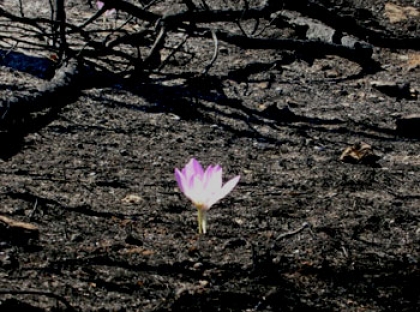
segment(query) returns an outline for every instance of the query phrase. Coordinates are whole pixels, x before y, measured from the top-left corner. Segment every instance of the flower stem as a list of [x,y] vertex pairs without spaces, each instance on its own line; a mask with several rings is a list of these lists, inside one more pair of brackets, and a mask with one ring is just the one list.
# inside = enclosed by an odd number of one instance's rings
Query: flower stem
[[198,220],[199,234],[206,234],[206,228],[207,224],[206,215],[206,210],[198,208],[197,207],[198,213]]

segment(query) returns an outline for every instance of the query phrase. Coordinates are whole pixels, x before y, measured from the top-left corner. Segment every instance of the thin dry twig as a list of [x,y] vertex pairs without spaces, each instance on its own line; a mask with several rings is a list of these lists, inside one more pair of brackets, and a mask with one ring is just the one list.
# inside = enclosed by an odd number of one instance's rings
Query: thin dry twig
[[1,288],[0,290],[0,294],[21,295],[34,295],[45,296],[56,299],[58,301],[64,304],[68,312],[69,311],[76,311],[71,305],[64,297],[51,292],[46,291],[42,291],[30,289],[20,290],[9,289],[5,288]]
[[22,0],[19,0],[19,10],[21,17],[24,17],[24,13]]
[[288,238],[297,234],[301,233],[304,229],[311,228],[311,224],[308,222],[304,222],[301,227],[298,228],[294,230],[284,233],[281,234],[277,236],[274,240],[274,244],[278,241],[284,239],[284,238]]
[[187,35],[171,52],[161,63],[161,64],[158,69],[158,71],[160,71],[165,67],[168,62],[181,48],[186,42],[189,38],[189,36]]
[[153,65],[154,61],[158,58],[160,54],[159,51],[160,49],[163,45],[166,35],[166,27],[164,23],[162,23],[160,27],[160,30],[158,35],[153,45],[150,50],[149,54],[148,55],[143,61],[143,65],[146,67]]
[[215,31],[213,30],[211,30],[211,32],[214,44],[214,49],[213,56],[210,62],[205,68],[202,72],[201,75],[203,75],[207,74],[210,69],[216,60],[218,56],[219,47],[218,46],[218,39]]

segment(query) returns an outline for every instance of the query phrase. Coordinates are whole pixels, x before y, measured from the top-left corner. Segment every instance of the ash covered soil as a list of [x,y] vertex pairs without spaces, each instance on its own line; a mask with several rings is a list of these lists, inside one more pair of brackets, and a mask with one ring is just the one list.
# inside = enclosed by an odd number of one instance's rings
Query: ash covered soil
[[[11,311],[18,307],[25,311],[389,311],[418,311],[420,304],[420,142],[417,133],[398,133],[395,123],[411,114],[419,114],[420,51],[374,45],[372,57],[380,68],[363,68],[361,64],[336,55],[311,58],[311,52],[240,48],[220,41],[219,56],[206,75],[194,80],[184,73],[200,73],[212,58],[213,40],[191,38],[182,53],[176,54],[162,71],[136,81],[120,78],[102,79],[86,84],[72,101],[46,118],[18,141],[3,142],[0,164],[0,215],[3,219],[0,234],[0,311]],[[210,210],[208,234],[197,235],[196,211],[177,188],[173,169],[183,167],[193,156],[204,165],[221,164],[225,180],[241,174],[239,186]],[[391,22],[385,11],[385,1],[354,1],[341,1],[335,8],[362,20],[368,29],[385,30],[402,38],[420,36],[418,16],[406,13],[406,19]],[[14,69],[3,63],[0,94],[5,97],[44,79]],[[340,157],[344,150],[359,142],[369,143],[375,156],[364,162],[342,162]],[[82,1],[69,1],[69,12],[79,11],[89,17],[95,11]],[[273,64],[262,70],[242,72],[247,64]],[[413,1],[392,1],[403,7],[413,6]],[[162,2],[154,8],[163,11],[170,9]],[[270,36],[283,30],[267,27]],[[415,0],[414,9],[419,11],[419,4]]]

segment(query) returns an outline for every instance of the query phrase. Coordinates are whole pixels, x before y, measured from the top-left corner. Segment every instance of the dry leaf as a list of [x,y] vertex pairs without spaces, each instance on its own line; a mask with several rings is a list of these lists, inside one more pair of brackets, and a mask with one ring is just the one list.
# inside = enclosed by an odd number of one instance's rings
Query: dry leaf
[[270,82],[266,81],[258,83],[255,85],[260,89],[264,90],[269,88],[270,86]]
[[0,222],[1,222],[7,225],[8,227],[13,228],[19,228],[23,230],[34,232],[38,232],[38,228],[35,226],[29,223],[18,221],[11,219],[5,216],[0,216]]
[[350,163],[355,163],[374,164],[379,160],[379,156],[375,155],[371,146],[364,142],[359,142],[350,147],[346,148],[340,157],[340,161]]
[[126,248],[121,251],[122,254],[140,254],[144,256],[149,256],[154,254],[155,252],[155,251],[147,249],[146,249],[143,247],[134,247],[132,248]]
[[408,59],[407,63],[408,63],[407,69],[410,71],[420,67],[420,53],[413,53],[408,55]]
[[120,201],[125,204],[139,204],[145,200],[141,197],[137,195],[133,194],[129,194]]
[[391,3],[386,3],[385,6],[385,11],[384,15],[389,19],[390,23],[396,23],[407,20],[408,18],[413,17],[419,17],[420,15],[420,11],[414,7],[410,6],[402,7],[404,6],[395,5]]
[[31,239],[39,239],[39,229],[35,225],[28,223],[14,220],[8,217],[0,215],[0,233],[2,238],[6,238],[15,241],[19,241],[22,243],[27,242]]

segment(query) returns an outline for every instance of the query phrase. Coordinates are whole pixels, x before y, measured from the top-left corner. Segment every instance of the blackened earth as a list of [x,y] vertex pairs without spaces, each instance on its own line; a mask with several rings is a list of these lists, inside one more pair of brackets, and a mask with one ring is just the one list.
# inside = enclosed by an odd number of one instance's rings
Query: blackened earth
[[[205,78],[186,79],[182,72],[201,72],[212,56],[213,42],[209,40],[190,39],[189,50],[196,55],[193,61],[187,62],[188,54],[180,55],[164,68],[165,75],[151,75],[150,79],[99,81],[93,86],[87,84],[77,97],[18,142],[3,143],[0,164],[0,215],[37,227],[40,237],[33,237],[18,226],[15,233],[3,225],[0,235],[0,311],[12,311],[18,307],[25,311],[398,311],[418,311],[420,303],[420,141],[414,132],[411,138],[396,132],[396,120],[420,112],[416,91],[420,90],[419,51],[374,46],[373,59],[380,64],[380,69],[365,70],[356,62],[332,55],[314,59],[292,51],[272,50],[245,50],[221,42],[220,54]],[[236,175],[242,175],[238,187],[210,210],[208,234],[197,235],[196,211],[178,189],[174,177],[174,168],[182,168],[194,156],[204,165],[221,164],[226,180]],[[385,1],[355,1],[339,1],[342,9],[398,36],[419,37],[419,19],[414,17],[392,24],[384,14]],[[373,163],[349,163],[340,161],[340,154],[358,141],[371,145],[378,160]],[[31,84],[43,79],[3,66],[2,92],[8,97],[19,89],[13,79]],[[275,65],[245,77],[234,73],[250,62],[279,62]],[[377,87],[378,82],[397,86],[409,85],[409,93],[388,93]],[[77,2],[80,10],[92,11],[86,3]],[[402,6],[413,5],[413,1],[395,1]]]

